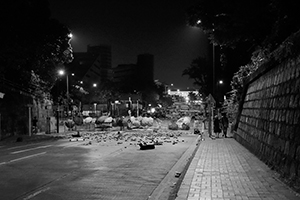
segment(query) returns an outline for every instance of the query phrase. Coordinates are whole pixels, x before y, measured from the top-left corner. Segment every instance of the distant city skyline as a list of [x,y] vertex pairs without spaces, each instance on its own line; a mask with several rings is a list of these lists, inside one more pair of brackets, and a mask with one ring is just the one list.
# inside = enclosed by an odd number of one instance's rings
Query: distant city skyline
[[137,0],[123,1],[109,0],[93,1],[89,0],[85,1],[70,1],[72,0],[59,1],[49,0],[52,17],[67,25],[72,31],[73,37],[71,42],[74,52],[85,52],[88,45],[110,45],[112,49],[112,66],[115,67],[120,64],[129,64],[136,63],[138,55],[148,53],[154,55],[154,79],[158,79],[160,82],[172,84],[179,89],[190,88],[194,88],[193,81],[186,76],[182,76],[183,70],[189,67],[193,60],[200,56],[207,55],[208,40],[204,33],[200,30],[186,25],[185,9],[197,1],[195,0],[190,0],[182,2],[169,2],[161,1],[141,2]]

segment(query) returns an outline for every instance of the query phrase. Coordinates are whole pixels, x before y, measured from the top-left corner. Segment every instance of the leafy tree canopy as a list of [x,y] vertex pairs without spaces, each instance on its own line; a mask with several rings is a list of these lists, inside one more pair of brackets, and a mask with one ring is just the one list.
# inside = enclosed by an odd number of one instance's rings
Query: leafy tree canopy
[[223,0],[202,0],[196,5],[188,9],[188,23],[194,26],[198,26],[204,30],[208,34],[210,39],[215,43],[221,46],[230,47],[234,47],[239,43],[247,43],[253,46],[275,47],[293,32],[296,32],[300,27],[299,19],[300,13],[297,8],[296,1],[290,0],[264,0],[266,1],[256,0],[249,1],[243,0],[233,0],[229,1]]
[[205,57],[198,57],[198,58],[193,60],[190,66],[183,71],[182,75],[188,75],[190,79],[193,79],[195,85],[199,86],[199,92],[204,94],[207,95],[208,95],[209,91],[209,83],[213,82],[212,81],[212,67],[210,61],[209,63]]
[[[241,0],[232,0],[228,1],[222,0],[200,0],[197,4],[191,7],[187,10],[188,24],[199,27],[205,32],[212,43],[220,48],[220,63],[224,70],[230,75],[237,71],[234,75],[231,85],[236,94],[242,89],[242,80],[251,73],[258,67],[257,63],[267,59],[268,52],[272,52],[275,49],[290,35],[300,29],[300,23],[298,20],[300,17],[300,13],[297,8],[297,2],[292,0],[282,1],[284,0],[255,0],[251,1]],[[198,72],[189,68],[185,70],[184,74],[188,75],[195,80],[202,79],[202,72]],[[216,71],[219,71],[218,65],[216,65]]]
[[2,31],[2,39],[0,49],[0,70],[5,79],[12,81],[16,84],[20,85],[24,88],[28,88],[32,87],[36,89],[37,87],[43,91],[48,91],[55,80],[55,74],[56,70],[54,66],[59,63],[64,63],[72,61],[72,49],[69,42],[70,40],[70,31],[67,27],[55,20],[50,18],[50,14],[49,5],[47,0],[15,0],[13,1],[1,1],[0,5],[1,9],[0,16],[1,25],[4,31]]

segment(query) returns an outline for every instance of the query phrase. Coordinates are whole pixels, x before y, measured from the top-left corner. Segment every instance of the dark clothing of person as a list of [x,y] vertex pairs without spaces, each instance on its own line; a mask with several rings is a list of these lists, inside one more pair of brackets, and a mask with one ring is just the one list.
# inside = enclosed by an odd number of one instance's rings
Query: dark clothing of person
[[213,124],[214,126],[214,132],[216,133],[220,133],[221,132],[220,125],[220,119],[219,121],[218,117],[215,117]]
[[221,119],[222,128],[224,136],[227,137],[227,131],[229,124],[229,123],[228,119],[226,115],[224,115]]
[[35,127],[37,126],[37,123],[38,121],[36,117],[35,116],[32,120],[32,126]]
[[120,116],[118,119],[117,117],[117,123],[116,121],[117,126],[119,126],[121,131],[125,129],[124,128],[123,120]]

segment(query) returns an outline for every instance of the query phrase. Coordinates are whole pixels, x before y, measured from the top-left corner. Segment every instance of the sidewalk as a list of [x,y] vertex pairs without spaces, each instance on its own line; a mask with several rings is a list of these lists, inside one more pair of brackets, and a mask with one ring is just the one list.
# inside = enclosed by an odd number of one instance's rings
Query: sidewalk
[[213,140],[205,133],[204,138],[205,140],[201,142],[198,150],[190,165],[179,189],[176,200],[260,200],[264,199],[273,200],[300,200],[300,195],[294,192],[278,179],[278,175],[267,166],[254,155],[232,138],[218,138]]

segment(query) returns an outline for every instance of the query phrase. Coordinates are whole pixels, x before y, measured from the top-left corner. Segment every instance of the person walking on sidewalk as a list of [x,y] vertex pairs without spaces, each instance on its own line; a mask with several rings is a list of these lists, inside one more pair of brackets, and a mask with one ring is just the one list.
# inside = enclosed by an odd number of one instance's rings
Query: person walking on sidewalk
[[223,133],[223,135],[226,139],[227,137],[227,131],[229,124],[228,117],[227,119],[226,113],[223,113],[221,120],[221,125]]
[[214,126],[214,133],[215,133],[217,138],[219,138],[219,134],[221,133],[220,122],[218,115],[217,114],[214,118],[213,124]]

